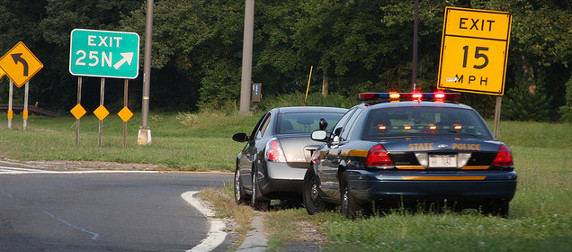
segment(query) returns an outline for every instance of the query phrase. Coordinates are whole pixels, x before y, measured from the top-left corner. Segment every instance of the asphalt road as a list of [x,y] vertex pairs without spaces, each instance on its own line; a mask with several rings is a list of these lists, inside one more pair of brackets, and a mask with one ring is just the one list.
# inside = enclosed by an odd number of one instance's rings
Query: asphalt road
[[[207,235],[210,226],[205,216],[180,197],[185,191],[198,191],[207,187],[218,187],[232,183],[232,174],[174,173],[86,173],[28,169],[9,169],[4,165],[0,169],[0,251],[183,251],[191,249],[200,243]],[[216,251],[227,251],[231,242],[225,242]]]

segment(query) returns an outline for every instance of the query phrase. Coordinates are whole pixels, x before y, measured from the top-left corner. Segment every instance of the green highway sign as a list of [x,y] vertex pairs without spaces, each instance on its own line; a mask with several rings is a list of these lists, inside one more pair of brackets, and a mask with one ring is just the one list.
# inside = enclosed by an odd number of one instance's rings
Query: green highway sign
[[137,33],[79,29],[75,29],[71,32],[70,41],[69,70],[72,75],[81,76],[134,79],[138,76],[139,68],[139,36]]

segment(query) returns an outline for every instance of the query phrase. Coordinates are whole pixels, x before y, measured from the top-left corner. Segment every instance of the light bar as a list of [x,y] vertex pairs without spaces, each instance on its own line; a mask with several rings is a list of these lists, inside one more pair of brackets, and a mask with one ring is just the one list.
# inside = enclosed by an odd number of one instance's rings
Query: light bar
[[399,101],[399,100],[403,101],[407,100],[416,101],[429,100],[440,101],[460,99],[461,95],[460,93],[445,93],[441,91],[438,91],[433,93],[422,93],[418,92],[406,93],[399,93],[395,92],[385,93],[360,93],[358,97],[362,100],[390,99],[392,101]]

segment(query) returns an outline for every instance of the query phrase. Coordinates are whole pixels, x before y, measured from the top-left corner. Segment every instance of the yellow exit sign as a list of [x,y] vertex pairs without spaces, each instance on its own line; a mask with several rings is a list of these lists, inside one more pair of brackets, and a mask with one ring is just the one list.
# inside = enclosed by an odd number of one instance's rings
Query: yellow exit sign
[[503,95],[511,27],[511,14],[506,12],[450,7],[446,7],[444,20],[438,81],[438,88],[458,91],[494,95]]

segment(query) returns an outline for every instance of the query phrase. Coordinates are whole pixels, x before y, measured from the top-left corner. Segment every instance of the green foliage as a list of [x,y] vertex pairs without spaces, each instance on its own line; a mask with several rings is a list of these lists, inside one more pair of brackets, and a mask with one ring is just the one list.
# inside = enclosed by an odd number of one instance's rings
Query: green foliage
[[560,107],[560,108],[559,112],[563,120],[568,122],[572,122],[572,75],[569,80],[566,83],[566,102],[564,106]]
[[[314,66],[311,83],[320,83],[327,79],[330,92],[353,98],[358,92],[410,91],[411,83],[414,5],[410,1],[344,0],[329,1],[319,0],[293,0],[289,1],[257,1],[255,6],[254,47],[252,81],[263,83],[265,97],[304,91],[308,78],[308,68]],[[226,107],[238,101],[240,91],[244,9],[244,1],[226,0],[164,0],[155,2],[154,14],[151,86],[151,104],[156,108],[197,110]],[[431,91],[436,85],[444,7],[449,6],[508,11],[513,17],[505,93],[514,88],[513,96],[522,96],[529,87],[544,90],[541,101],[547,102],[550,112],[562,107],[560,116],[567,118],[569,104],[565,102],[565,85],[572,71],[572,14],[567,1],[539,0],[480,0],[476,1],[454,0],[421,0],[419,12],[419,54],[417,79],[424,91]],[[39,102],[41,107],[67,111],[75,104],[77,79],[68,73],[69,35],[72,29],[78,28],[137,32],[142,37],[141,50],[145,42],[146,4],[138,0],[114,0],[74,1],[48,0],[36,1],[0,0],[0,50],[6,51],[19,41],[24,41],[44,64],[44,68],[34,77],[30,97],[32,103]],[[113,104],[121,104],[122,94],[111,83],[106,99]],[[98,80],[94,78],[84,78],[84,94],[96,93]],[[140,94],[143,74],[131,82],[132,94]],[[98,104],[98,95],[84,95],[84,103],[91,106]],[[468,99],[470,105],[482,106],[484,112],[490,104],[487,97],[484,104]],[[0,87],[0,99],[4,101],[8,91]],[[317,93],[321,88],[314,84],[310,90]],[[548,119],[558,119],[558,114],[550,113]],[[523,100],[509,98],[515,103],[523,103]],[[528,104],[516,104],[513,106],[526,108]],[[138,99],[130,102],[135,106],[139,105]],[[524,120],[536,120],[540,119],[535,116]]]
[[318,93],[312,93],[308,95],[307,100],[305,94],[306,93],[294,92],[295,93],[276,95],[277,96],[264,97],[262,101],[257,106],[257,110],[262,111],[266,111],[276,107],[297,106],[315,106],[338,107],[349,108],[359,103],[357,96],[351,97],[342,96],[342,95],[334,93],[335,94],[329,94],[327,98]]
[[517,120],[524,121],[528,120],[541,121],[549,121],[554,114],[554,110],[550,106],[550,98],[538,90],[533,94],[528,90],[523,90],[515,87],[507,92],[507,98],[502,107],[501,114],[503,119],[512,120]]

